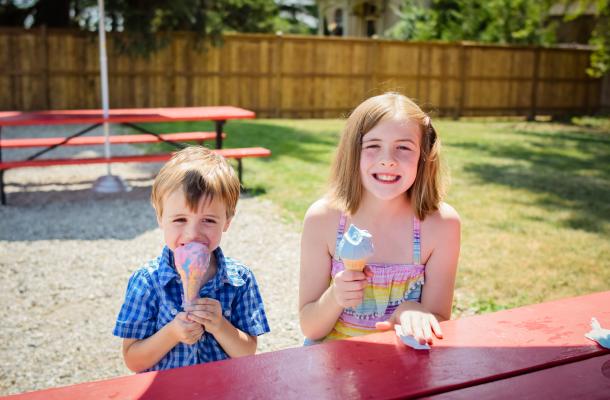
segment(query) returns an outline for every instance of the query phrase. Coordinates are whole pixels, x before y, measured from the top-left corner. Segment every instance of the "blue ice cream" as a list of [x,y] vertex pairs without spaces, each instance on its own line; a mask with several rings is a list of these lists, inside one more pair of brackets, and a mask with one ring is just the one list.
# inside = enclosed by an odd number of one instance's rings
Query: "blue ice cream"
[[339,244],[338,255],[341,258],[346,269],[362,271],[366,263],[366,261],[373,253],[372,235],[368,231],[357,228],[354,224],[350,224],[349,228],[343,236]]

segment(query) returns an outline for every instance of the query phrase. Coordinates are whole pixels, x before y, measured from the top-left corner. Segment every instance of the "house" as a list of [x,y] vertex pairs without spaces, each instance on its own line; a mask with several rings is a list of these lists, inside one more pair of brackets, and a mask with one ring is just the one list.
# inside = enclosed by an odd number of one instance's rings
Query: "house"
[[336,36],[345,36],[368,37],[381,36],[384,32],[395,24],[400,19],[396,12],[401,4],[401,0],[318,0],[319,15],[324,16],[324,24],[320,24],[319,34],[326,34]]

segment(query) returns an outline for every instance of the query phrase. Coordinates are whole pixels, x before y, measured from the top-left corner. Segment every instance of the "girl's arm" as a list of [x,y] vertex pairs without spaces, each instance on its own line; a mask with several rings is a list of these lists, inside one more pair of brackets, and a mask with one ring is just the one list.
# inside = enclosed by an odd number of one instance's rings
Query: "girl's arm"
[[126,366],[133,372],[140,372],[150,368],[157,364],[165,355],[179,343],[193,344],[198,341],[203,333],[203,329],[201,325],[187,320],[186,313],[180,312],[173,320],[151,336],[145,339],[123,339],[123,355]]
[[440,321],[450,320],[460,247],[461,235],[461,224],[459,216],[455,210],[447,204],[442,203],[438,212],[431,216],[430,226],[427,232],[422,232],[422,240],[431,240],[432,251],[426,263],[425,278],[421,301],[421,305]]
[[[308,339],[316,340],[325,337],[332,329],[343,310],[342,306],[337,301],[333,292],[333,288],[330,284],[331,257],[329,250],[329,241],[334,244],[334,236],[339,219],[339,214],[328,209],[324,201],[320,199],[310,207],[305,216],[301,242],[299,292],[299,315],[301,330]],[[332,220],[336,223],[333,228]]]

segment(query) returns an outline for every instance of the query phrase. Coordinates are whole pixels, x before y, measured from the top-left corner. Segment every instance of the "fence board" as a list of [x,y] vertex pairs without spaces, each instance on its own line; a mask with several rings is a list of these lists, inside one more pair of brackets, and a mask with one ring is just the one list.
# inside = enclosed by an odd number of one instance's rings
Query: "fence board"
[[[601,107],[602,81],[586,76],[590,51],[579,49],[495,46],[466,43],[437,43],[279,35],[225,35],[223,47],[206,47],[198,45],[193,34],[177,33],[169,45],[145,58],[131,58],[118,52],[114,45],[118,34],[108,34],[108,54],[110,107],[192,106],[229,104],[255,110],[260,117],[341,117],[365,98],[389,90],[402,91],[439,115],[500,115],[573,114],[598,111]],[[1,28],[0,34],[0,110],[22,110],[99,107],[99,64],[96,34],[62,30]]]

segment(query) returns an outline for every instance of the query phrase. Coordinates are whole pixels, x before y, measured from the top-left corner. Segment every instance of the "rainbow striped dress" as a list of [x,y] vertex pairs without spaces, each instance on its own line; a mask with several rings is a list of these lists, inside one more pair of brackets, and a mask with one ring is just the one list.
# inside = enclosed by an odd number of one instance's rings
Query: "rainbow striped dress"
[[[373,275],[367,279],[369,283],[365,289],[363,302],[355,308],[344,309],[332,331],[322,340],[325,341],[345,338],[367,334],[375,332],[375,322],[387,321],[396,308],[404,301],[421,301],[421,290],[424,280],[425,265],[420,263],[421,251],[420,222],[414,215],[413,222],[413,264],[379,264],[371,263],[366,265],[372,270]],[[347,217],[343,213],[338,227],[335,254],[338,254],[337,247],[344,233]],[[332,279],[339,272],[345,270],[342,261],[333,257],[331,273]]]

